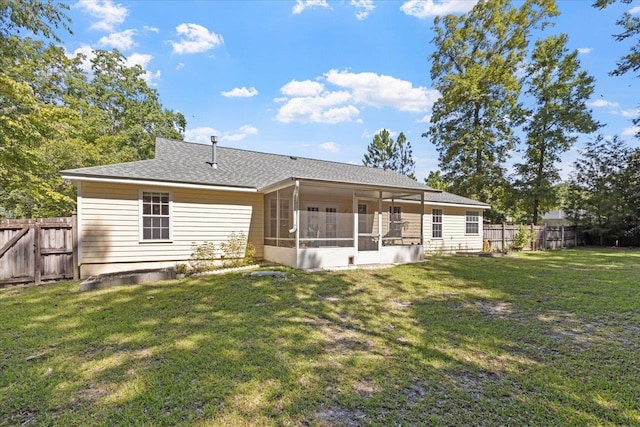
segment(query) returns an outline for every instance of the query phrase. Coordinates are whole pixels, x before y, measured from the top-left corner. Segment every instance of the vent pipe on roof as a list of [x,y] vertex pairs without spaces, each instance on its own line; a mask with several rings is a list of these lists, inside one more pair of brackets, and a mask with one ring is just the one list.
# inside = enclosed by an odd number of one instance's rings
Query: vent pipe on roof
[[212,157],[211,162],[207,162],[213,169],[217,169],[218,165],[217,164],[217,136],[213,135],[210,139],[211,139],[212,147]]

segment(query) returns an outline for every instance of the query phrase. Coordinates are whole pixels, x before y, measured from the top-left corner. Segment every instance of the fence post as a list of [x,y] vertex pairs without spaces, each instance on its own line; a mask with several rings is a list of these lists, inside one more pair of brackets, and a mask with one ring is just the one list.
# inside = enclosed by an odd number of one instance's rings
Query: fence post
[[565,245],[565,232],[564,225],[561,225],[561,245],[560,249],[564,249]]
[[532,237],[531,242],[531,251],[535,251],[535,242],[537,238],[536,233],[535,235],[534,225],[535,224],[531,223],[530,228]]
[[502,252],[504,252],[506,251],[506,235],[505,237],[506,229],[506,225],[504,221],[502,224],[501,247]]
[[575,246],[573,247],[577,248],[578,246],[578,230],[577,226],[574,226],[574,234]]
[[36,285],[41,285],[41,273],[42,267],[41,263],[42,259],[41,254],[41,229],[38,223],[34,223],[32,227],[34,234],[34,281]]
[[78,255],[78,233],[77,212],[73,210],[72,215],[72,252],[73,274],[73,280],[79,280]]

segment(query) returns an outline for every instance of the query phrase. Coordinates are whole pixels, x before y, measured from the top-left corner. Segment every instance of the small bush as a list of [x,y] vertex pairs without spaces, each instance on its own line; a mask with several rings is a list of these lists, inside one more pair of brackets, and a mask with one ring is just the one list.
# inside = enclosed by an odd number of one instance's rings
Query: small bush
[[189,266],[193,272],[201,272],[215,269],[216,264],[215,260],[218,258],[215,244],[212,242],[205,242],[199,245],[192,243],[192,252],[190,256]]
[[253,244],[247,242],[247,238],[243,232],[238,233],[232,232],[229,236],[228,241],[220,244],[220,249],[223,259],[223,263],[225,267],[238,267],[252,263],[255,257],[256,250]]
[[518,231],[513,242],[510,249],[517,252],[520,251],[533,240],[533,232],[527,227],[523,225],[518,226]]
[[188,270],[187,265],[182,263],[178,263],[180,264],[176,264],[175,269],[174,269],[176,274],[186,274]]

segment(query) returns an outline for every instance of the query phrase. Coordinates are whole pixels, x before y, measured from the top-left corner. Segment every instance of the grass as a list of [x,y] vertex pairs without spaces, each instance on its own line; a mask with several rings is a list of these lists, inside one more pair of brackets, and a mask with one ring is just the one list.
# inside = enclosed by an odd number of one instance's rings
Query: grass
[[640,425],[640,282],[640,252],[619,250],[568,250],[495,258],[435,257],[424,263],[385,269],[311,273],[291,271],[288,280],[230,274],[80,293],[77,282],[33,287],[15,287],[0,291],[0,425],[430,425],[518,425],[547,426]]

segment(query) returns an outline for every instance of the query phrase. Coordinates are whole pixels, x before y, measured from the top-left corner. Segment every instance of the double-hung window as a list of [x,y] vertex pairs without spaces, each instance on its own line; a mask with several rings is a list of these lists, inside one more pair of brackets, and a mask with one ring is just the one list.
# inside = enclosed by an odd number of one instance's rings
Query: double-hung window
[[437,238],[439,239],[443,237],[443,228],[442,230],[443,222],[443,209],[432,209],[432,238]]
[[466,225],[465,234],[479,234],[479,211],[466,211]]
[[167,241],[171,240],[171,200],[170,193],[166,192],[142,191],[140,199],[141,215],[140,220],[141,228],[140,241]]

